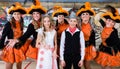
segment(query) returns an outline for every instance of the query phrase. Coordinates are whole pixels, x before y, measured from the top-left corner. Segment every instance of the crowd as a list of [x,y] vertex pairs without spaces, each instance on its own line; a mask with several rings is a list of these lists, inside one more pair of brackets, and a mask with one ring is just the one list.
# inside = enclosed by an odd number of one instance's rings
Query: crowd
[[[0,59],[5,62],[6,68],[7,69],[11,69],[13,68],[13,64],[16,63],[16,67],[17,69],[21,69],[22,67],[22,62],[27,59],[27,57],[31,58],[36,60],[36,69],[60,69],[60,65],[63,69],[71,69],[73,65],[73,69],[80,69],[83,65],[85,69],[92,69],[91,66],[91,61],[94,61],[100,65],[101,65],[101,69],[112,69],[112,67],[120,66],[120,39],[118,36],[118,32],[116,28],[114,27],[116,23],[120,23],[120,15],[117,9],[111,6],[112,5],[106,5],[103,9],[102,7],[102,12],[98,13],[95,12],[91,7],[91,6],[90,2],[87,2],[78,9],[78,11],[74,11],[74,10],[69,13],[68,11],[64,9],[60,6],[54,6],[52,15],[48,15],[47,13],[47,9],[40,4],[39,0],[35,0],[34,4],[26,10],[20,3],[16,2],[8,9],[8,14],[12,15],[12,17],[5,25],[3,29],[2,34],[0,41]],[[22,31],[24,30],[24,24],[23,15],[25,15],[26,14],[30,14],[32,18],[30,19],[32,19],[29,24],[26,31]],[[96,32],[97,34],[99,29],[99,33],[101,41],[101,42],[98,49],[96,46]],[[54,21],[53,19],[55,16],[56,20]]]

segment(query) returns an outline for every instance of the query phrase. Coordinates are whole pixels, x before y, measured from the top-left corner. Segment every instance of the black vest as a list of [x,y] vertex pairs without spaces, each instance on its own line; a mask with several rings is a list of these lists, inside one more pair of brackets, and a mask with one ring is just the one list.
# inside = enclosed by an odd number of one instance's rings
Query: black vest
[[73,35],[69,32],[65,30],[65,47],[64,54],[71,55],[80,55],[80,46],[81,48],[80,41],[80,31],[74,33]]

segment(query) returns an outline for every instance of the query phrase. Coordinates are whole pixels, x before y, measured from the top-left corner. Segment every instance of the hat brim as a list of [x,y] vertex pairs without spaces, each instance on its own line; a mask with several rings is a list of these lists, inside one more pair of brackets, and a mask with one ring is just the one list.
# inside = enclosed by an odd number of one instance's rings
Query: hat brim
[[22,9],[16,9],[18,10],[13,10],[9,11],[9,14],[13,14],[15,12],[20,12],[22,14],[26,14],[26,11]]
[[79,10],[76,14],[77,16],[81,16],[82,13],[87,12],[92,16],[96,15],[95,14],[94,10],[90,9],[87,9],[83,8]]
[[30,9],[28,10],[28,14],[32,14],[34,12],[38,12],[42,14],[45,14],[47,11],[45,8],[40,5],[32,5]]
[[109,19],[114,20],[110,15],[102,16],[106,19]]
[[80,12],[78,16],[81,16],[82,13],[88,12],[91,16],[95,14],[94,13],[88,10],[84,11],[81,11],[81,14]]
[[69,15],[68,11],[67,11],[63,9],[58,9],[57,11],[53,12],[52,17],[58,17],[56,16],[61,15],[68,16]]
[[62,15],[67,16],[68,14],[64,12],[59,12],[55,14],[54,17],[58,17],[58,15]]
[[118,23],[120,23],[120,19],[118,19],[114,20]]
[[106,19],[110,19],[116,22],[116,23],[120,23],[120,19],[118,17],[114,17],[109,15],[104,15],[103,17]]
[[32,14],[34,12],[38,12],[42,14],[45,14],[47,12],[39,8],[36,9],[32,9],[27,13]]

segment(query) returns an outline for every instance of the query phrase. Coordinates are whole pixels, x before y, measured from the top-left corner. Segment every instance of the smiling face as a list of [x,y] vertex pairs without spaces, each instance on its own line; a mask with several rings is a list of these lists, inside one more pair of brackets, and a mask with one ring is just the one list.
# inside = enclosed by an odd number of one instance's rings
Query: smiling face
[[77,19],[75,18],[70,18],[69,23],[70,27],[74,28],[74,26],[75,28],[78,23]]
[[106,27],[114,27],[115,23],[116,22],[110,19],[106,19]]
[[41,17],[41,14],[38,12],[33,12],[32,14],[33,18],[35,21],[39,21]]
[[16,21],[20,21],[21,20],[21,16],[20,12],[14,12],[12,16],[13,16]]
[[43,20],[43,27],[46,29],[50,28],[51,24],[50,18],[49,17],[45,17]]
[[58,15],[58,21],[59,23],[63,22],[65,17],[63,16],[65,15]]
[[91,15],[87,12],[85,12],[81,14],[80,18],[82,19],[83,23],[89,22],[90,16]]

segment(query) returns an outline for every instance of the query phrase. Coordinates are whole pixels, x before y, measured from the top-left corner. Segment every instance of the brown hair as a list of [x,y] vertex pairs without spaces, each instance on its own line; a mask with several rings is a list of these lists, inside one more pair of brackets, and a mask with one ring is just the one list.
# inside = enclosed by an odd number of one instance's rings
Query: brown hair
[[44,26],[44,20],[46,17],[49,18],[50,22],[50,29],[52,29],[54,25],[53,19],[48,15],[44,16],[42,19],[42,23],[41,21],[43,29],[43,34],[45,38],[45,33],[44,33],[46,30]]
[[[35,18],[32,18],[33,21],[32,22],[34,26],[35,30],[36,29],[40,28],[41,24],[42,17],[40,12],[39,14],[40,15],[40,19],[37,21],[33,19]],[[40,22],[40,26],[39,27],[38,22]],[[33,14],[32,13],[32,15],[33,15]]]
[[[13,28],[16,28],[16,22],[15,24],[16,19],[15,21],[14,17],[12,17],[10,23],[11,23]],[[23,25],[24,27],[23,23],[24,23],[22,16],[20,22],[21,30],[23,30]]]
[[[38,12],[40,16],[39,22],[40,21],[42,20],[42,16],[41,13]],[[34,18],[33,19],[35,22]],[[36,10],[35,12],[37,12]],[[32,14],[33,16],[33,13]]]

